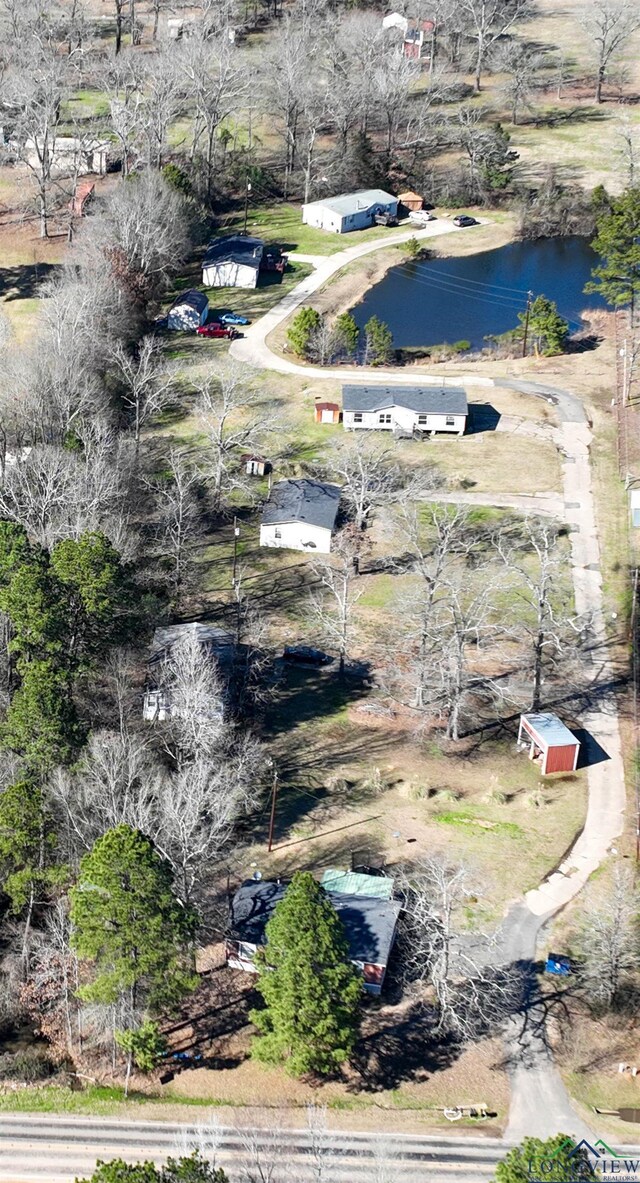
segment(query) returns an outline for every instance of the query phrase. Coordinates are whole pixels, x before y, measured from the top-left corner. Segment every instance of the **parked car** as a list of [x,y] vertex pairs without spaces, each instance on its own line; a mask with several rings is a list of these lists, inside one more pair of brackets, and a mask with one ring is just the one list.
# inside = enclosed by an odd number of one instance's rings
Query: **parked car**
[[233,339],[241,335],[231,326],[222,324],[218,322],[211,322],[198,327],[196,331],[198,335],[209,338],[222,338]]
[[397,217],[389,212],[385,212],[374,215],[374,224],[382,226],[389,226],[393,227],[398,225],[398,221]]
[[220,315],[219,319],[222,324],[236,325],[245,326],[251,322],[247,317],[235,312],[227,312]]
[[301,664],[317,666],[323,666],[331,663],[334,659],[324,652],[308,646],[288,646],[284,648],[283,656],[283,660],[287,662]]
[[469,215],[459,215],[453,218],[453,224],[458,227],[467,227],[479,224],[475,218]]
[[426,210],[420,211],[411,211],[409,214],[409,220],[411,224],[418,226],[422,226],[433,220],[436,220],[436,215]]

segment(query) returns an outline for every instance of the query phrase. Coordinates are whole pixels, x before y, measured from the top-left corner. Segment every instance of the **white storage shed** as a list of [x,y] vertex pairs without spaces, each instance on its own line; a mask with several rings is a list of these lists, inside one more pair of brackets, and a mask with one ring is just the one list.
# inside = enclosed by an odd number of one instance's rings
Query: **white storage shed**
[[167,321],[167,327],[171,330],[194,331],[207,320],[209,309],[208,297],[198,290],[194,289],[181,293],[175,300],[169,311]]

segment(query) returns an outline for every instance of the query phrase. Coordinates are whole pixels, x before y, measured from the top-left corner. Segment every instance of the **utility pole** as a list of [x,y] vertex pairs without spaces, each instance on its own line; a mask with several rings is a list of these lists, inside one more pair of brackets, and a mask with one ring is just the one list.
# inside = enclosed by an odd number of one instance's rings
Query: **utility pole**
[[234,515],[233,524],[233,559],[232,580],[232,584],[235,590],[237,578],[237,558],[238,540],[240,533],[240,528],[238,524],[237,516]]
[[268,853],[272,851],[276,811],[278,787],[278,773],[274,764],[272,791],[272,797],[268,839]]
[[249,196],[252,187],[247,174],[245,180],[245,192],[244,215],[244,226],[243,233],[247,235],[248,215],[248,210]]
[[528,336],[531,307],[533,296],[532,292],[528,290],[524,329],[523,346],[522,357],[525,358],[527,350]]

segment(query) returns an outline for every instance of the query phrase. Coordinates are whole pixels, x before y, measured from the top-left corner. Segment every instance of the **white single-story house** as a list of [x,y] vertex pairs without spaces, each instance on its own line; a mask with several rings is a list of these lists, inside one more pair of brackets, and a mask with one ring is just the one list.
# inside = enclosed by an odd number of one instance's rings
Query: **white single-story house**
[[[85,140],[76,137],[56,136],[48,146],[50,169],[53,174],[96,174],[103,175],[107,172],[108,154],[112,146],[109,141]],[[25,143],[27,160],[31,167],[38,168],[44,148],[44,142],[39,136],[36,140],[28,139]]]
[[[394,942],[401,904],[392,898],[393,883],[391,879],[329,869],[323,875],[322,886],[343,924],[351,960],[362,973],[364,989],[376,996],[381,992],[392,947]],[[277,905],[284,896],[287,884],[280,881],[247,880],[237,890],[231,902],[229,928],[226,943],[227,964],[247,972],[256,972],[255,955],[258,947],[266,943],[266,927]]]
[[168,312],[167,325],[168,329],[173,330],[195,331],[198,327],[206,322],[209,310],[209,304],[207,296],[196,288],[182,293],[176,299]]
[[443,432],[463,435],[468,414],[468,406],[465,389],[457,387],[391,387],[379,385],[345,385],[342,389],[343,411],[343,424],[346,430],[374,430],[389,431],[401,436],[419,435]]
[[323,199],[302,205],[302,222],[316,228],[341,233],[345,233],[370,227],[374,224],[374,219],[377,214],[387,213],[397,216],[399,199],[380,189],[370,189]]
[[213,288],[226,287],[256,288],[264,251],[264,241],[250,236],[237,235],[214,239],[207,248],[202,265],[202,281],[204,286]]
[[332,536],[338,511],[340,496],[340,487],[322,482],[302,478],[282,480],[273,485],[269,499],[264,508],[260,529],[260,546],[285,548],[326,554],[330,553]]
[[[171,685],[174,676],[172,668],[172,654],[176,646],[190,638],[195,639],[204,654],[208,656],[227,682],[234,656],[234,638],[232,634],[216,626],[197,621],[156,628],[152,642],[148,666],[148,674],[143,703],[143,718],[148,722],[165,722],[172,718],[180,717],[192,708],[192,702],[182,703],[175,695]],[[205,705],[204,712],[208,720],[224,719],[227,707],[225,694],[219,694]]]

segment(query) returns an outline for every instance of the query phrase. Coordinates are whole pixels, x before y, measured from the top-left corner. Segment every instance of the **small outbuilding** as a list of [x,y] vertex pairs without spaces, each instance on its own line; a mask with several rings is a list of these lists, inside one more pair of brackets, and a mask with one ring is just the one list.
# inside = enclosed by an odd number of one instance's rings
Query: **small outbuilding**
[[167,328],[171,330],[186,331],[196,331],[198,327],[204,324],[208,318],[209,304],[207,296],[202,292],[195,289],[180,293],[169,310],[167,321]]
[[207,248],[202,265],[202,281],[204,286],[216,288],[224,287],[256,288],[259,274],[262,265],[265,246],[264,242],[257,238],[241,235],[232,235],[213,240]]
[[580,742],[558,716],[551,712],[523,714],[521,717],[518,738],[518,745],[529,748],[529,758],[536,761],[540,766],[542,775],[563,772],[571,772],[576,770],[580,748]]
[[412,191],[402,192],[398,197],[401,215],[403,210],[409,212],[417,212],[422,211],[424,204],[424,199],[418,194]]
[[322,482],[303,478],[280,480],[272,487],[270,497],[263,510],[260,532],[260,546],[285,548],[326,554],[330,553],[332,536],[340,502],[340,487]]
[[634,489],[630,491],[630,507],[631,525],[635,528],[640,527],[640,489]]
[[[401,907],[400,902],[391,898],[392,880],[377,879],[372,889],[368,882],[372,876],[331,872],[335,879],[330,880],[326,871],[321,884],[343,924],[351,960],[362,973],[364,989],[373,994],[380,995],[394,939]],[[256,973],[255,956],[258,947],[266,943],[265,929],[277,905],[284,896],[287,884],[282,882],[247,880],[236,891],[231,904],[229,930],[226,945],[227,962],[232,967]]]
[[341,412],[338,404],[331,402],[317,402],[315,405],[315,422],[325,424],[339,424]]
[[342,234],[370,227],[374,224],[376,215],[389,214],[395,217],[398,211],[398,199],[385,191],[378,189],[369,189],[341,195],[304,204],[302,208],[302,222],[310,226]]
[[267,474],[271,467],[270,463],[262,456],[251,454],[243,454],[241,460],[245,467],[245,471],[247,475],[261,477]]

